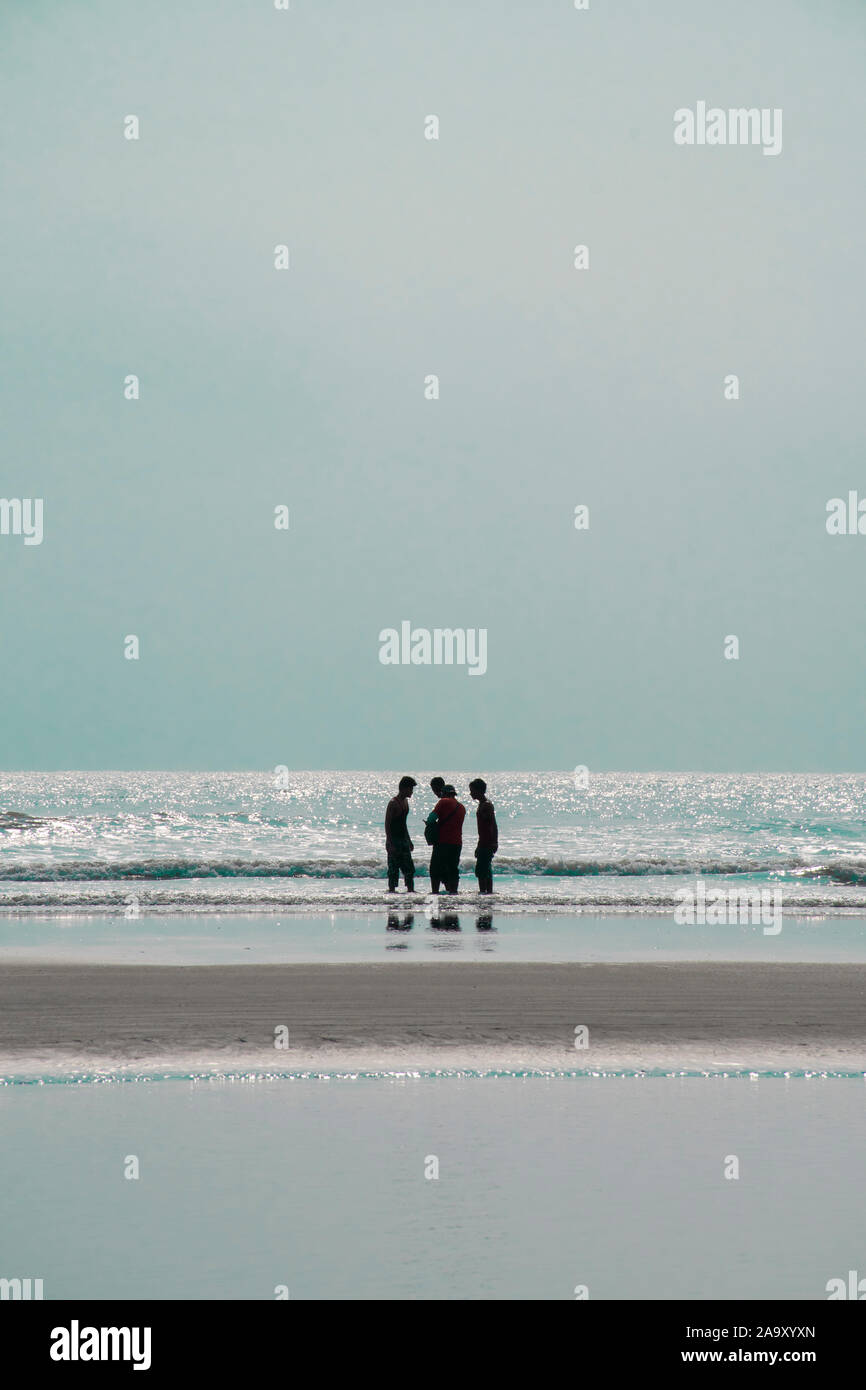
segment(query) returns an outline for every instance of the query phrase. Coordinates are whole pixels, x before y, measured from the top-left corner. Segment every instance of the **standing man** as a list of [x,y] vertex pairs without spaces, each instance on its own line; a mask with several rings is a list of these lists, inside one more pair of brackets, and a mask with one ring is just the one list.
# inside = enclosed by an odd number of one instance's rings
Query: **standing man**
[[[435,809],[428,815],[425,824],[424,833],[426,842],[431,846],[431,856],[429,869],[432,894],[438,894],[443,876],[440,862],[437,815]],[[430,786],[438,802],[442,796],[446,783],[440,774],[431,779]]]
[[498,848],[498,830],[493,803],[486,798],[486,784],[483,779],[476,778],[469,784],[470,796],[478,802],[477,815],[478,843],[475,853],[476,865],[475,870],[479,886],[479,893],[492,893],[492,859]]
[[467,810],[456,798],[455,788],[448,783],[443,790],[442,795],[434,810],[437,818],[439,862],[439,866],[446,893],[457,893],[459,888],[459,862],[462,845],[462,826]]
[[397,795],[390,800],[387,806],[385,817],[386,847],[388,867],[388,892],[396,892],[400,874],[402,870],[407,892],[414,892],[414,864],[412,858],[413,844],[409,836],[407,824],[409,801],[417,784],[413,778],[405,776],[400,779]]

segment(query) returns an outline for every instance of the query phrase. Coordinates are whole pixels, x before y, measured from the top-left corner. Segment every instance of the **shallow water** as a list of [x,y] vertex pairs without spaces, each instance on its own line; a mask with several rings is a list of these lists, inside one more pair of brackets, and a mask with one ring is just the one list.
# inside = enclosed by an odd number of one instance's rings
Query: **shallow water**
[[761,923],[680,926],[669,916],[635,916],[502,913],[497,904],[485,912],[470,904],[452,911],[422,902],[411,912],[402,893],[393,910],[362,914],[260,915],[105,917],[0,917],[0,961],[58,961],[92,963],[185,965],[452,960],[503,962],[714,961],[866,962],[866,917],[835,915],[813,920],[783,917],[779,934],[766,934]]
[[[587,1285],[590,1298],[826,1298],[826,1281],[866,1266],[866,1218],[860,1198],[866,1138],[866,1095],[863,1081],[742,1079],[451,1079],[167,1083],[120,1086],[13,1087],[0,1090],[2,1277],[43,1278],[45,1298],[271,1299],[283,1284],[294,1298],[573,1299],[576,1285]],[[123,1178],[129,1156],[139,1159],[139,1179]],[[723,1176],[733,1157],[739,1161],[739,1179]]]

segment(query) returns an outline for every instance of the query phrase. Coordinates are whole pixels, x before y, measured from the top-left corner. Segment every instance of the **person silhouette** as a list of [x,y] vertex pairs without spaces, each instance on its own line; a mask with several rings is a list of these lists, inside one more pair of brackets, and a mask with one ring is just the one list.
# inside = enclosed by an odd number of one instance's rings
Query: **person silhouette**
[[470,796],[478,802],[477,813],[478,843],[475,852],[476,865],[475,870],[479,887],[479,893],[488,894],[493,892],[492,869],[492,859],[498,848],[498,830],[493,803],[486,798],[487,785],[483,779],[477,777],[469,785]]
[[397,795],[388,802],[385,817],[386,847],[388,870],[388,892],[396,892],[401,871],[404,878],[407,893],[413,893],[415,871],[412,853],[414,847],[408,832],[407,822],[409,809],[409,801],[417,784],[411,776],[405,776],[400,779]]
[[453,785],[447,784],[443,789],[442,794],[434,809],[437,819],[438,841],[437,846],[439,850],[438,867],[446,892],[454,894],[459,891],[459,863],[462,846],[462,826],[466,813],[466,807],[456,799],[456,792]]

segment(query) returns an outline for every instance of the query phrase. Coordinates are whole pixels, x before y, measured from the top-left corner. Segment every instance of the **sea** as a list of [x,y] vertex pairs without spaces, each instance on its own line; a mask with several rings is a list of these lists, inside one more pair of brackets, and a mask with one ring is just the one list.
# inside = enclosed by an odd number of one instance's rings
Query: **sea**
[[[0,774],[0,911],[49,914],[331,913],[381,907],[385,885],[384,811],[401,773],[331,772],[251,773],[16,772]],[[734,775],[594,773],[582,789],[574,773],[486,773],[498,820],[500,847],[493,865],[498,913],[671,914],[679,890],[701,879],[709,889],[780,890],[786,913],[824,916],[866,912],[866,775],[783,774]],[[418,781],[409,816],[420,888],[429,859],[422,823],[434,803],[427,773],[413,772]],[[467,805],[461,887],[465,897],[473,895],[474,806],[466,790],[473,773],[443,770]]]
[[[552,1072],[469,1067],[358,1070],[337,1067],[276,1074],[212,1066],[204,1075],[113,1066],[109,1058],[87,1072],[44,1069],[0,1076],[0,1279],[41,1280],[45,1299],[473,1300],[826,1299],[832,1281],[866,1269],[866,1218],[859,1197],[866,1153],[866,1077],[743,1067],[735,1074],[599,1074],[577,1064]],[[493,899],[479,898],[471,875],[472,809],[467,819],[463,878],[458,899],[385,894],[384,806],[405,771],[418,778],[410,819],[420,880],[429,855],[420,827],[433,802],[429,777],[410,768],[387,773],[5,773],[0,777],[0,966],[20,959],[164,964],[412,959],[866,961],[866,776],[573,773],[486,773],[501,830]],[[770,890],[782,894],[784,930],[768,935],[760,923],[680,925],[673,919],[679,889]],[[464,792],[473,771],[438,770]]]

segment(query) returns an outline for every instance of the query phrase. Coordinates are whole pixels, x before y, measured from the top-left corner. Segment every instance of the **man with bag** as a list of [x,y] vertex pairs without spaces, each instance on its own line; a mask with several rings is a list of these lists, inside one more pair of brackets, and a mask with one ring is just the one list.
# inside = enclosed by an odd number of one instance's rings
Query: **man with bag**
[[[434,809],[437,836],[431,861],[431,891],[438,894],[440,882],[444,883],[446,893],[457,893],[459,886],[459,863],[462,846],[462,826],[467,810],[457,799],[454,786],[448,784],[442,789],[440,798]],[[425,839],[428,833],[425,825]]]

